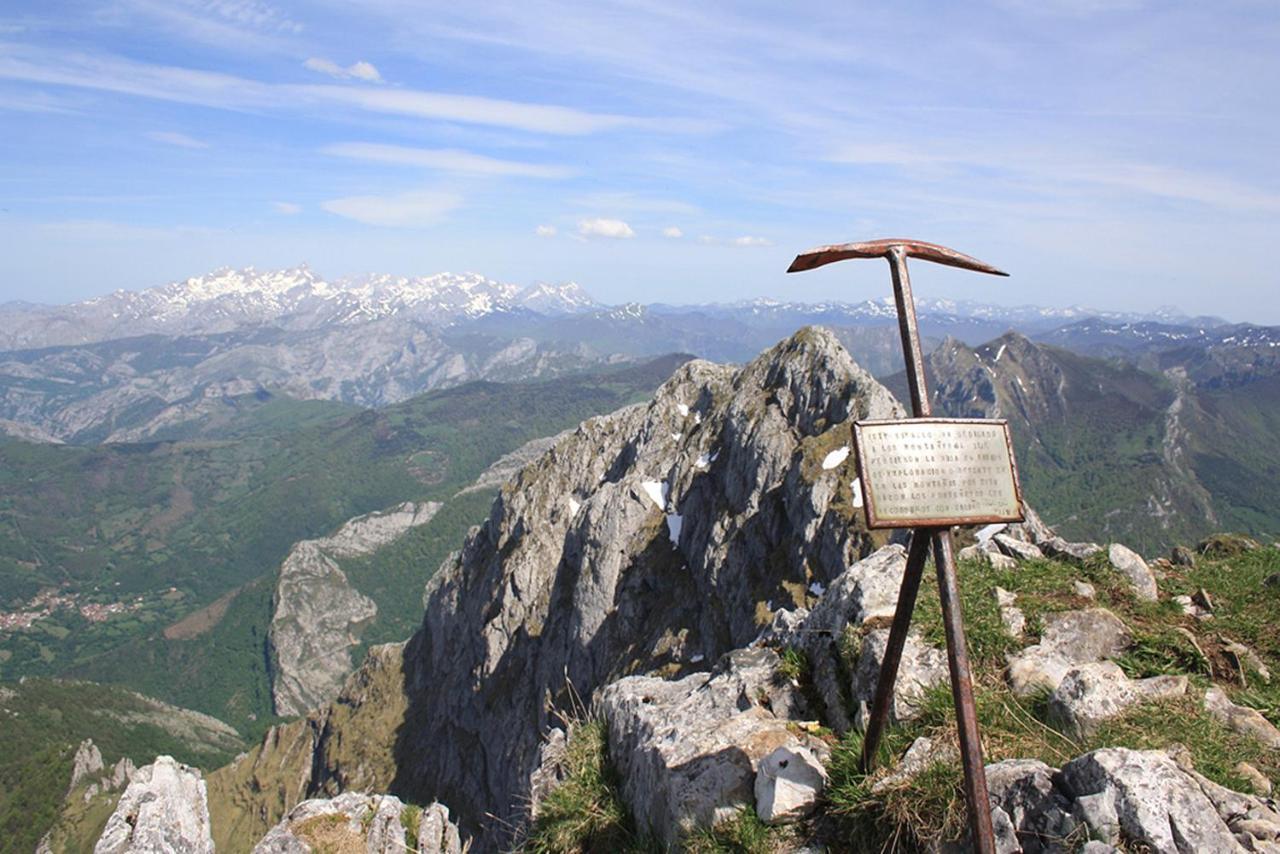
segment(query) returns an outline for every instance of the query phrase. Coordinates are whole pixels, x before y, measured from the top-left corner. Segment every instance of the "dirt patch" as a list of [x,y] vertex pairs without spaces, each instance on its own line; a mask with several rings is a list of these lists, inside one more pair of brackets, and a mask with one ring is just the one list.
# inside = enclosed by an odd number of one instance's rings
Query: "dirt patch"
[[184,617],[163,630],[164,638],[171,640],[184,640],[196,637],[207,632],[216,626],[224,616],[230,604],[243,589],[243,585],[228,592],[209,605]]

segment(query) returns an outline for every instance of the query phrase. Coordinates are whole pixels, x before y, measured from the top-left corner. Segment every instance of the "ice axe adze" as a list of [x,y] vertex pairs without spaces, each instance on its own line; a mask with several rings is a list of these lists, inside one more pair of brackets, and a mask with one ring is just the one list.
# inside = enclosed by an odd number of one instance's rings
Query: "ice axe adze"
[[[970,671],[960,609],[950,528],[917,528],[913,530],[897,606],[863,740],[863,770],[870,773],[893,698],[896,679],[928,551],[932,545],[947,645],[949,670],[959,735],[974,849],[985,854],[996,852]],[[913,240],[889,239],[818,247],[797,256],[787,272],[805,271],[841,260],[859,258],[886,258],[890,264],[913,417],[929,417],[931,412],[916,317],[906,260],[910,256],[941,264],[1001,276],[1009,274],[947,247]]]

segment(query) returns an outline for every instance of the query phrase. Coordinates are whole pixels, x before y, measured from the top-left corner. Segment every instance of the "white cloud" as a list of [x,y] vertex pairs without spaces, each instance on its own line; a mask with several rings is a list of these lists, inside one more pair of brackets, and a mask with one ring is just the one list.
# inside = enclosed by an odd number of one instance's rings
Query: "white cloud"
[[702,245],[716,245],[719,241],[715,238],[708,235],[702,235],[698,237],[697,242]]
[[662,236],[669,238],[683,238],[683,233],[681,229],[675,226],[668,226],[662,230]]
[[339,79],[357,79],[369,82],[382,82],[382,78],[375,66],[365,61],[358,61],[348,66],[343,67],[329,59],[317,57],[310,57],[303,64],[307,69]]
[[275,201],[272,206],[276,212],[285,215],[294,215],[300,213],[302,209],[300,205],[291,202]]
[[353,196],[324,201],[321,206],[326,211],[370,225],[393,227],[420,227],[433,224],[461,204],[461,198],[455,195],[432,191],[415,191],[387,196]]
[[634,237],[635,233],[631,226],[622,220],[606,218],[589,218],[578,221],[578,234],[584,237],[601,237],[617,239],[625,239]]
[[732,240],[732,245],[738,247],[765,247],[773,245],[772,241],[766,238],[755,236],[740,236]]
[[322,153],[368,161],[416,166],[445,171],[494,175],[506,175],[545,178],[566,178],[573,173],[565,167],[535,164],[504,160],[457,149],[424,149],[373,143],[340,143],[323,147]]
[[208,148],[209,144],[183,133],[177,132],[157,131],[148,133],[147,137],[151,140],[185,148],[196,149]]
[[540,224],[534,229],[535,236],[548,238],[553,237],[557,234],[557,230],[554,225],[544,224]]

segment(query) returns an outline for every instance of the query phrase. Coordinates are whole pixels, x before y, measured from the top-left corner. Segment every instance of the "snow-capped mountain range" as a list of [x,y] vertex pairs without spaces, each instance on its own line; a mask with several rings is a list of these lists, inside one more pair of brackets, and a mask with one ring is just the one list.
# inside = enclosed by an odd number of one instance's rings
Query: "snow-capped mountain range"
[[[474,273],[443,273],[413,277],[373,274],[328,281],[304,264],[294,268],[271,270],[221,268],[207,274],[144,290],[122,291],[64,306],[0,303],[0,351],[89,343],[146,334],[183,335],[221,333],[266,326],[295,331],[397,318],[439,329],[494,314],[528,312],[545,317],[600,312],[612,320],[640,320],[646,315],[695,315],[753,326],[815,323],[840,326],[889,325],[897,318],[891,297],[852,302],[833,301],[810,303],[766,299],[695,305],[602,306],[575,282],[534,284],[524,288]],[[945,299],[919,299],[916,307],[923,323],[958,330],[957,337],[984,339],[1013,327],[1031,334],[1090,319],[1109,324],[1173,324],[1213,328],[1225,322],[1217,318],[1190,318],[1168,307],[1147,314],[1107,312],[1080,307],[1003,306]]]
[[25,303],[0,306],[0,350],[86,343],[156,333],[171,335],[208,334],[268,325],[290,330],[314,329],[335,324],[358,324],[395,317],[439,328],[492,313],[525,310],[548,316],[590,309],[597,303],[574,282],[555,284],[539,283],[523,288],[473,273],[442,273],[414,278],[380,273],[329,282],[306,266],[272,271],[220,269],[204,275],[140,291],[119,290],[107,295],[64,306],[38,306]]

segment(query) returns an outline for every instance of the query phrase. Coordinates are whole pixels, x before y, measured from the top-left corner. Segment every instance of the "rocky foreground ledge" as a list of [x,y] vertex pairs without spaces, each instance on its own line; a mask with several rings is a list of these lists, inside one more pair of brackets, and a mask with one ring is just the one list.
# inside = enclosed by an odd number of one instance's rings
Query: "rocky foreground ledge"
[[[902,547],[862,527],[850,430],[853,419],[900,417],[903,409],[826,332],[805,329],[740,370],[691,361],[646,404],[585,422],[506,484],[488,517],[429,582],[422,629],[407,643],[374,648],[334,701],[274,730],[246,756],[207,777],[208,813],[217,850],[323,850],[321,830],[364,850],[505,850],[880,850],[888,839],[906,850],[963,846],[965,832],[936,599],[924,590],[899,681],[882,768],[865,778],[855,768],[861,720],[874,687],[905,558]],[[1070,543],[1031,514],[1028,523],[966,534],[960,577],[1002,851],[1270,851],[1280,836],[1280,816],[1268,792],[1280,769],[1280,734],[1271,723],[1280,700],[1267,668],[1280,662],[1269,625],[1280,594],[1280,550],[1222,538],[1150,563],[1123,544]]]

